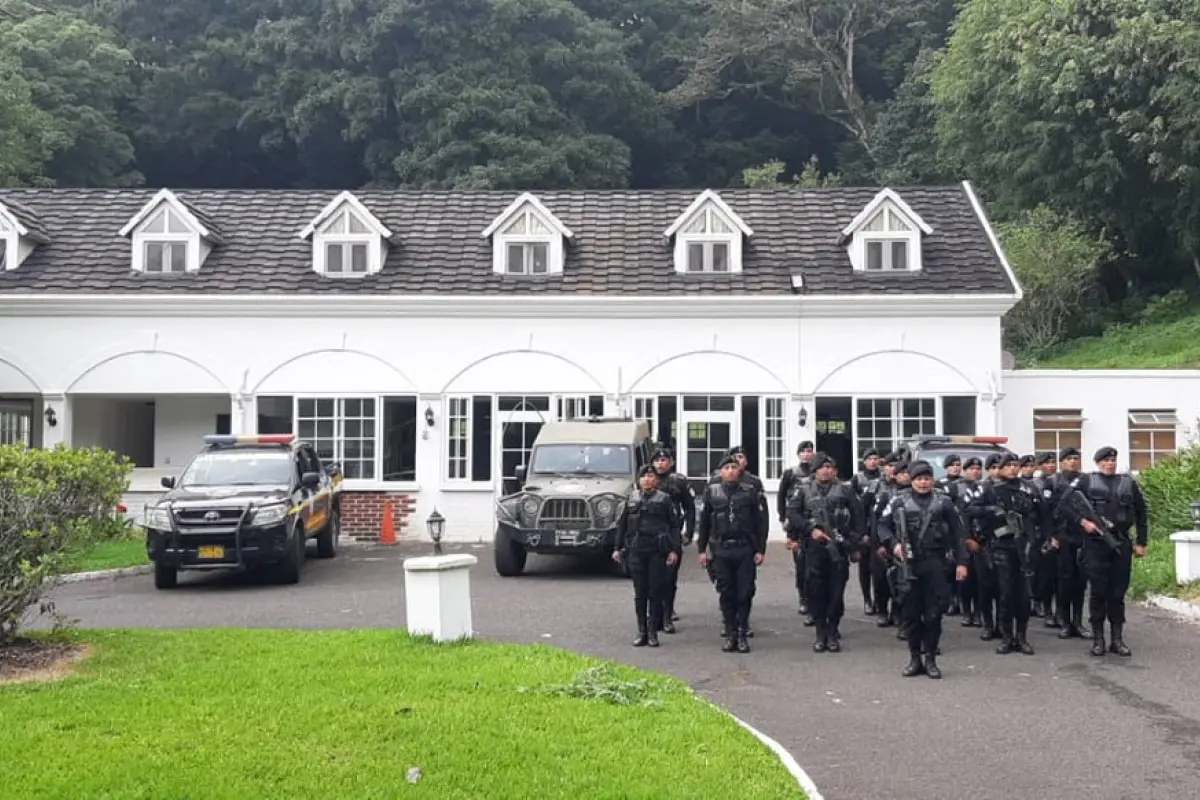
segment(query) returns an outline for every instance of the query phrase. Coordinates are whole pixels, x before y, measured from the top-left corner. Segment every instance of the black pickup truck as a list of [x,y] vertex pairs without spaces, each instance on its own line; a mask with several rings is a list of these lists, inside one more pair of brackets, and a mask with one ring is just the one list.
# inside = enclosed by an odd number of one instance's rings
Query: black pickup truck
[[206,448],[190,461],[178,479],[164,476],[162,483],[168,491],[159,501],[146,507],[144,522],[148,557],[153,563],[156,589],[175,588],[180,570],[249,569],[272,567],[281,583],[298,583],[309,537],[317,540],[318,557],[331,558],[336,555],[340,526],[340,471],[323,466],[312,445],[289,435],[205,435]]

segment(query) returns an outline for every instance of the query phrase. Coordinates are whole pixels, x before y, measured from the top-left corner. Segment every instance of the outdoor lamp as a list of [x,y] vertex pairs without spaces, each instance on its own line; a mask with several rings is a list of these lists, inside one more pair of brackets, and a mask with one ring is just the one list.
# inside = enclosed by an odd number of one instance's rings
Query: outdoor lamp
[[799,411],[798,418],[798,422],[800,427],[805,427],[807,423],[808,419],[808,415],[807,408],[802,406]]
[[434,555],[442,555],[443,553],[440,543],[444,533],[445,519],[435,508],[427,520],[427,529],[430,537],[434,544]]
[[44,412],[44,416],[47,424],[51,427],[55,427],[57,423],[57,418],[55,410],[51,407],[47,407]]
[[1200,501],[1196,501],[1191,504],[1190,508],[1192,521],[1193,521],[1194,529],[1200,530]]
[[435,422],[435,417],[434,412],[431,406],[427,405],[424,414],[424,418],[426,423],[428,427],[433,427]]

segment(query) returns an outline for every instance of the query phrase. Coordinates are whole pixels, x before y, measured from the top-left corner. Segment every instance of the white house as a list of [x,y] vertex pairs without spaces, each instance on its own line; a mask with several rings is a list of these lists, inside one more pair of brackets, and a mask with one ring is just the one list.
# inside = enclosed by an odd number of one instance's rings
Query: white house
[[1022,296],[974,191],[967,185],[889,189],[485,192],[188,190],[0,190],[0,441],[106,446],[129,455],[137,465],[131,496],[147,498],[196,451],[205,432],[295,432],[342,465],[346,478],[345,531],[367,537],[378,533],[382,500],[393,498],[402,534],[418,536],[435,505],[446,518],[449,539],[490,539],[493,501],[525,458],[541,423],[597,414],[645,417],[691,477],[706,476],[729,445],[742,444],[770,490],[802,440],[813,439],[851,470],[855,454],[869,446],[890,447],[918,433],[1007,434],[1022,451],[1068,444],[1134,446],[1143,461],[1182,443],[1182,424],[1200,416],[1200,376],[1194,373],[1031,373],[1002,371],[1001,318]]

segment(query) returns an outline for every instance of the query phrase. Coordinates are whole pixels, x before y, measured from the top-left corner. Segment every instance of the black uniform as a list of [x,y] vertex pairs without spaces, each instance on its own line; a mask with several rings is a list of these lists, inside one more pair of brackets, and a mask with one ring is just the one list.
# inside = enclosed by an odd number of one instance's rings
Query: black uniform
[[[882,545],[891,553],[900,537],[901,524],[911,548],[909,563],[912,579],[908,584],[908,595],[902,603],[908,635],[910,662],[902,674],[909,676],[924,672],[935,678],[942,677],[936,661],[942,628],[942,612],[950,590],[944,569],[945,553],[949,549],[955,553],[956,565],[966,565],[967,560],[962,519],[948,495],[934,491],[922,495],[914,490],[906,492],[892,500],[880,520],[879,537]],[[929,469],[928,465],[918,461],[911,466],[913,478]]]
[[736,483],[718,482],[707,485],[702,498],[703,508],[699,520],[697,542],[700,553],[708,552],[720,598],[720,606],[727,633],[724,651],[749,652],[747,636],[751,603],[755,588],[756,572],[754,556],[765,552],[769,519],[763,512],[761,494],[752,484],[744,481]]
[[[747,470],[742,470],[740,482],[748,487],[756,493],[764,527],[762,536],[765,543],[769,534],[769,528],[770,522],[768,505],[763,484],[760,478]],[[708,576],[718,594],[721,590],[719,574],[714,561],[710,560],[707,569]],[[709,485],[716,485],[722,483],[722,478],[719,469],[710,477]],[[735,458],[739,454],[745,454],[741,447],[730,448],[727,458]],[[725,626],[723,617],[721,637],[726,639],[731,633]],[[748,627],[746,636],[753,637],[753,631]],[[750,600],[752,606],[753,592]]]
[[900,623],[900,609],[893,599],[888,570],[891,561],[889,556],[879,554],[878,524],[879,520],[891,501],[908,487],[902,485],[893,478],[881,477],[875,488],[873,507],[864,509],[871,518],[871,568],[878,627],[888,627]]
[[[1102,520],[1111,523],[1111,532],[1117,544],[1115,550],[1098,534],[1085,534],[1083,544],[1083,565],[1090,588],[1089,615],[1093,638],[1092,654],[1100,656],[1105,654],[1104,622],[1110,622],[1112,642],[1108,651],[1127,657],[1132,653],[1122,640],[1125,621],[1125,594],[1129,586],[1134,542],[1143,547],[1147,544],[1147,512],[1143,493],[1134,478],[1127,474],[1106,475],[1098,471],[1086,476],[1080,489]],[[1115,449],[1107,447],[1098,451],[1096,461],[1116,456]],[[1131,541],[1130,530],[1136,528],[1136,539]]]
[[[957,455],[951,454],[943,458],[943,466],[946,470],[946,474],[935,482],[936,489],[947,494],[954,503],[957,510],[962,511],[959,496],[959,482],[961,478],[961,460]],[[954,553],[948,552],[946,563],[947,578],[951,587],[951,591],[945,616],[956,616],[961,612],[962,604],[959,589],[954,577],[955,569]]]
[[[682,548],[691,544],[695,529],[695,509],[694,494],[686,477],[678,472],[658,473],[659,489],[668,495],[674,504],[683,529],[676,531],[676,538],[681,543],[678,552],[679,558],[674,565],[669,565],[666,582],[662,592],[663,610],[661,620],[665,632],[674,634],[675,602],[677,593],[679,572],[682,561]],[[661,452],[655,454],[655,460],[661,455],[670,455]]]
[[[1019,477],[989,482],[967,505],[967,516],[975,520],[983,534],[995,573],[998,596],[998,624],[1001,640],[996,652],[1006,654],[1018,649],[1030,656],[1034,651],[1027,638],[1031,599],[1027,577],[1032,552],[1040,550],[1052,527],[1048,507],[1031,486]],[[1002,463],[1016,459],[1008,456]]]
[[[815,621],[816,637],[813,647],[815,652],[840,651],[840,621],[844,613],[844,591],[849,575],[849,554],[866,523],[861,503],[849,484],[834,480],[823,484],[814,477],[795,485],[787,503],[788,538],[804,547],[807,570],[806,583],[809,609]],[[814,473],[830,458],[819,455],[813,459]],[[830,539],[820,540],[813,537],[814,530],[822,530]]]
[[[978,482],[964,498],[965,529],[967,537],[979,545],[971,554],[970,559],[976,590],[975,599],[976,611],[982,630],[980,638],[986,642],[1000,637],[997,625],[999,614],[998,604],[999,590],[995,563],[994,550],[991,546],[991,535],[988,529],[981,527],[979,518],[967,513],[973,502],[996,481],[990,475]],[[988,455],[987,466],[989,470],[1000,458],[999,454]]]
[[[863,527],[854,533],[860,538],[855,544],[859,554],[859,559],[857,567],[858,579],[864,605],[864,613],[868,615],[877,614],[879,603],[887,601],[875,595],[873,591],[872,562],[871,553],[876,549],[873,545],[874,511],[877,501],[877,496],[882,480],[882,472],[877,468],[872,470],[864,468],[851,477],[850,486],[859,499],[864,511]],[[879,454],[869,450],[865,458]]]
[[[811,461],[801,461],[796,466],[787,468],[781,476],[777,494],[777,516],[781,523],[786,522],[786,510],[787,500],[794,488],[795,484],[811,476]],[[798,597],[799,613],[807,616],[808,610],[806,595],[804,587],[805,575],[805,565],[803,548],[799,548],[792,553],[795,574],[794,579]],[[802,442],[798,452],[812,448],[811,442]]]
[[[1051,495],[1050,501],[1054,512],[1055,538],[1059,544],[1056,557],[1057,573],[1057,614],[1062,627],[1058,635],[1060,639],[1089,637],[1092,633],[1083,626],[1083,603],[1086,590],[1086,577],[1080,564],[1080,554],[1083,542],[1083,530],[1080,526],[1078,517],[1069,511],[1070,503],[1064,503],[1067,494],[1078,490],[1085,482],[1085,476],[1079,472],[1059,470],[1050,481]],[[1060,461],[1065,459],[1067,454],[1079,454],[1075,448],[1065,448],[1060,455]]]
[[629,492],[620,518],[615,546],[628,565],[633,582],[639,636],[633,644],[657,646],[657,632],[660,626],[663,606],[660,594],[664,586],[668,568],[666,556],[679,550],[678,532],[680,525],[675,505],[670,496],[660,490],[648,492],[637,487]]
[[[982,605],[979,600],[980,588],[974,553],[969,555],[967,580],[958,583],[957,588],[962,616],[962,627],[981,627]],[[981,490],[981,482],[967,478],[965,474],[955,485],[955,492],[953,496],[957,509],[964,515],[964,529],[969,540],[974,525],[965,517],[966,505],[973,496]],[[978,458],[970,457],[964,463],[966,468],[976,465],[983,466]]]
[[[1033,593],[1035,605],[1040,605],[1045,627],[1050,628],[1061,628],[1056,609],[1057,579],[1057,552],[1051,549],[1043,549],[1035,554],[1033,585]],[[1045,504],[1050,505],[1053,500],[1052,475],[1039,473],[1032,480],[1033,486]],[[1054,454],[1044,453],[1036,457],[1037,464],[1041,469],[1055,460]]]

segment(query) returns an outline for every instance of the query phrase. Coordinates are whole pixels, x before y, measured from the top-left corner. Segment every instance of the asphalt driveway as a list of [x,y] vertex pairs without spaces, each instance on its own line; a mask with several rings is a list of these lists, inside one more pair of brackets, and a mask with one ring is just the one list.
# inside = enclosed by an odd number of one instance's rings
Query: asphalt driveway
[[[961,798],[1131,799],[1200,797],[1200,695],[1196,665],[1200,626],[1132,606],[1127,638],[1135,657],[1091,659],[1084,641],[1061,642],[1036,619],[1031,639],[1039,654],[1002,656],[950,618],[943,644],[943,681],[898,676],[908,654],[891,629],[882,631],[862,615],[856,585],[849,588],[842,654],[816,655],[810,651],[811,635],[795,612],[790,555],[778,545],[762,568],[753,616],[752,654],[721,654],[715,594],[692,554],[681,578],[679,631],[656,650],[629,647],[635,628],[629,583],[565,560],[531,558],[527,576],[502,580],[493,571],[488,547],[447,548],[477,554],[481,562],[471,573],[475,628],[480,636],[501,640],[548,643],[671,673],[788,747],[828,799]],[[185,573],[178,590],[156,592],[149,576],[67,585],[55,592],[59,609],[86,627],[186,627],[219,626],[329,628],[402,626],[404,622],[402,557],[429,552],[427,546],[344,548],[335,561],[308,561],[300,586],[265,585],[238,578]]]

